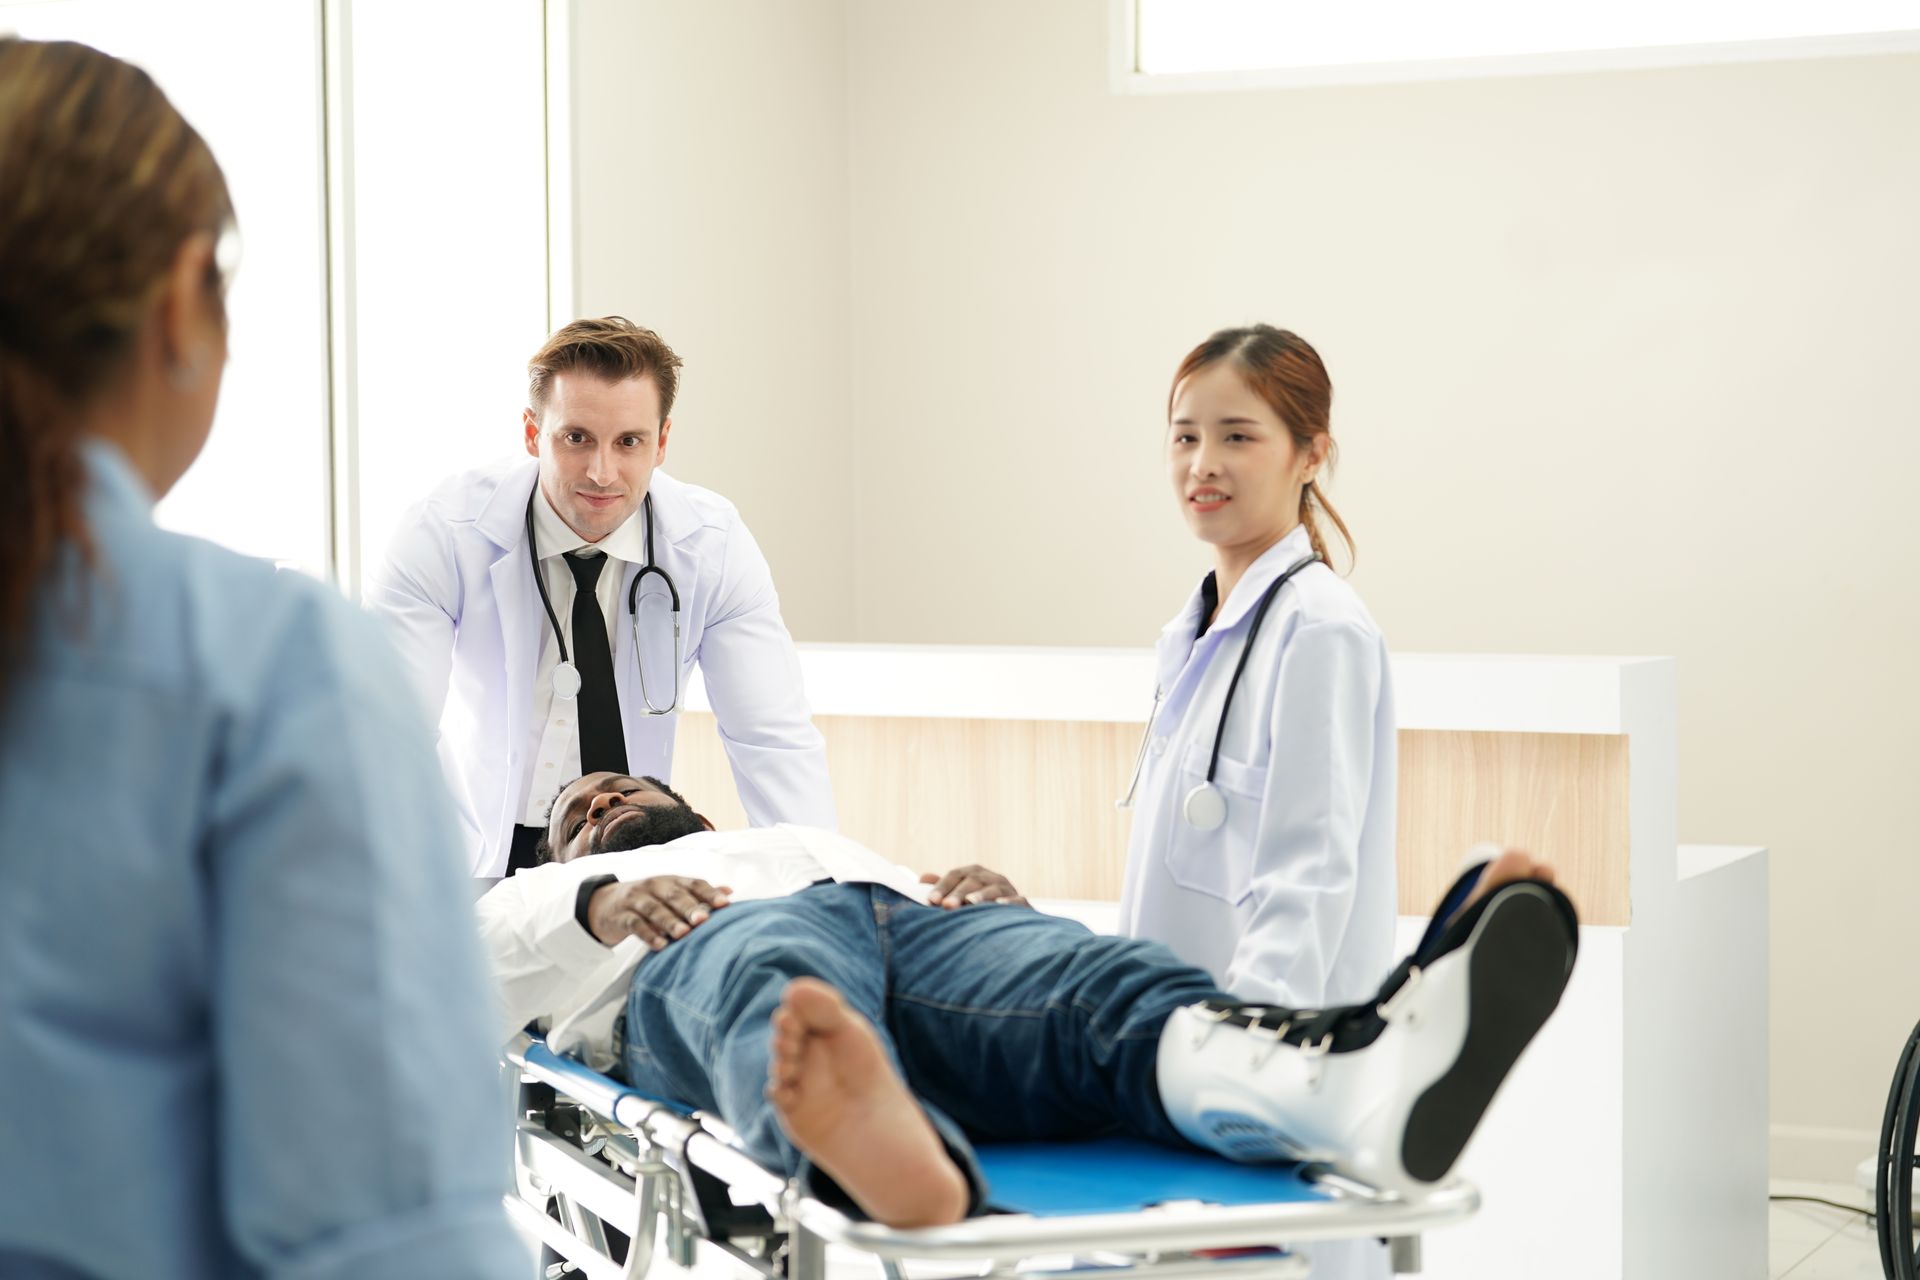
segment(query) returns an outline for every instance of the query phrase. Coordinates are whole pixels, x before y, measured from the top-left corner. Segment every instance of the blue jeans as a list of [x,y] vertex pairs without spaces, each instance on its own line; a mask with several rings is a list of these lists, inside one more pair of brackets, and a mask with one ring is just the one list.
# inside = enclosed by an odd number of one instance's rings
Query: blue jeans
[[819,883],[786,898],[735,903],[640,964],[633,978],[625,1017],[622,1058],[627,1081],[637,1088],[719,1113],[761,1163],[808,1181],[811,1191],[845,1205],[845,1198],[790,1145],[766,1097],[771,1017],[790,978],[807,975],[829,982],[869,1020],[970,1182],[976,1211],[985,1191],[969,1140],[1080,1139],[1119,1133],[1185,1146],[1161,1108],[1155,1070],[1160,1031],[1174,1009],[1223,994],[1206,972],[1182,963],[1161,944],[1095,935],[1075,922],[1016,907],[933,908],[874,885]]

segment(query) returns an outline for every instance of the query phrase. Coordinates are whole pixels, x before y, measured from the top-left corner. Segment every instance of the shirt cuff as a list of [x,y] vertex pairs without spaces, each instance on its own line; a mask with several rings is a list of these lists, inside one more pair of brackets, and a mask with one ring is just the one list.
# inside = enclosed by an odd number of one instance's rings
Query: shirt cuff
[[610,874],[605,874],[587,878],[581,882],[577,888],[574,911],[574,919],[590,938],[594,937],[589,922],[589,907],[592,896],[600,887],[617,882],[618,877]]

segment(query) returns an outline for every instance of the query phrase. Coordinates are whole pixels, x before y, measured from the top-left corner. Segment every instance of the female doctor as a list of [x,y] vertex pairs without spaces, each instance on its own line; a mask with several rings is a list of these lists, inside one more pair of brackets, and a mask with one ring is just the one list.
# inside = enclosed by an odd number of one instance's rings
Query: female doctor
[[[1259,325],[1216,333],[1187,355],[1176,372],[1170,396],[1167,462],[1175,497],[1190,530],[1213,550],[1214,566],[1158,641],[1155,702],[1129,796],[1136,805],[1121,904],[1121,933],[1162,942],[1242,998],[1298,1009],[1361,1002],[1391,963],[1397,908],[1395,836],[1396,741],[1388,659],[1383,639],[1355,591],[1333,569],[1320,521],[1323,515],[1353,553],[1348,531],[1319,488],[1335,456],[1329,423],[1332,386],[1317,352],[1295,333]],[[1384,1280],[1391,1270],[1384,1245],[1364,1240],[1327,1242],[1308,1248],[1314,1275],[1334,1280]]]
[[1364,1000],[1390,962],[1396,915],[1395,826],[1396,743],[1388,658],[1381,635],[1355,591],[1331,566],[1322,520],[1353,550],[1347,529],[1319,489],[1335,455],[1329,428],[1331,382],[1315,349],[1292,332],[1263,325],[1218,332],[1188,354],[1175,372],[1165,454],[1175,498],[1192,533],[1212,549],[1214,565],[1157,643],[1156,700],[1131,792],[1136,809],[1121,902],[1121,931],[1165,943],[1243,998],[1303,1009]]

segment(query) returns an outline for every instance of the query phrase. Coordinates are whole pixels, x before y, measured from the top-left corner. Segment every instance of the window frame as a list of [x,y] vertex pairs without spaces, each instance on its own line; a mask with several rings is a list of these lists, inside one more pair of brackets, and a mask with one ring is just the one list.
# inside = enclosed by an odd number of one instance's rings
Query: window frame
[[1836,35],[1491,56],[1254,69],[1151,73],[1140,70],[1140,0],[1109,0],[1109,77],[1113,92],[1126,95],[1245,91],[1434,82],[1471,79],[1502,78],[1920,52],[1920,29]]

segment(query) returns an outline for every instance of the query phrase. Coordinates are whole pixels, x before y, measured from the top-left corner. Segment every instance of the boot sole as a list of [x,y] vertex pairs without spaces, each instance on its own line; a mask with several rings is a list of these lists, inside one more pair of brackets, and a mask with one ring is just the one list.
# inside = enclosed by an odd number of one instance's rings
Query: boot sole
[[1517,1059],[1557,1005],[1570,977],[1573,943],[1562,910],[1539,888],[1522,885],[1500,902],[1489,905],[1472,944],[1468,989],[1468,1027],[1459,1055],[1445,1073],[1421,1094],[1410,1111],[1402,1145],[1402,1166],[1410,1176],[1424,1182],[1438,1182],[1449,1173]]

